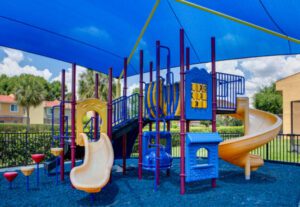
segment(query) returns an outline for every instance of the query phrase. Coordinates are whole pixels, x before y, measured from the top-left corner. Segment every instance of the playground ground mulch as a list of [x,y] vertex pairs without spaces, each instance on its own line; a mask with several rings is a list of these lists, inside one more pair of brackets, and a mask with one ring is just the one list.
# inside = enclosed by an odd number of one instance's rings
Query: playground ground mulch
[[[132,159],[128,161],[128,171],[127,175],[123,176],[119,166],[114,167],[112,183],[108,185],[99,193],[95,195],[95,201],[91,204],[89,194],[71,188],[68,175],[66,173],[66,181],[56,186],[54,173],[49,177],[41,171],[41,184],[39,189],[37,189],[34,174],[31,178],[31,188],[29,192],[26,192],[25,181],[24,175],[20,174],[16,179],[12,190],[8,190],[8,186],[2,175],[0,178],[0,206],[75,206],[149,206],[153,207],[162,206],[224,206],[300,206],[300,166],[287,165],[283,164],[267,163],[257,171],[252,173],[251,181],[244,180],[243,170],[220,160],[220,178],[218,179],[216,188],[210,188],[210,180],[188,184],[186,190],[186,194],[182,196],[179,193],[179,159],[174,159],[170,177],[163,172],[161,178],[161,183],[156,193],[153,189],[154,181],[152,173],[144,173],[143,180],[139,181],[137,178],[137,159]],[[122,162],[116,161],[116,165]]]

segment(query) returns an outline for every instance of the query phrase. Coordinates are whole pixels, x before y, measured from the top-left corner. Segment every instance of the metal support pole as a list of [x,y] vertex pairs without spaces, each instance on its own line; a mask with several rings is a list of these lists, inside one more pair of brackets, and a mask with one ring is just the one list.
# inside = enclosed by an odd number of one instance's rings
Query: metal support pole
[[26,190],[29,191],[29,176],[26,176]]
[[[111,68],[109,68],[109,71],[108,76],[109,74],[108,81],[108,87],[107,110],[108,110],[107,117],[107,134],[111,141],[111,143],[113,138],[112,135],[112,89],[113,86],[112,81],[113,81],[112,72],[113,69]],[[110,174],[110,184],[112,180],[112,174]]]
[[[212,107],[212,132],[216,132],[217,131],[216,126],[216,114],[217,108],[216,85],[216,59],[215,42],[215,37],[212,37],[211,40],[211,53],[212,71]],[[216,178],[213,178],[212,181],[212,186],[213,188],[216,187]]]
[[112,140],[112,68],[110,68],[109,71],[109,79],[108,83],[109,81],[108,92],[108,110],[107,127],[108,128],[107,131],[108,135],[111,140]]
[[[94,117],[94,136],[93,136],[95,141],[98,140],[98,136],[99,122],[98,124],[99,120],[99,116],[97,112],[95,112]],[[99,85],[99,75],[97,72],[95,75],[95,94],[94,94],[96,99],[100,98],[99,97],[99,89],[98,91]]]
[[36,164],[37,172],[37,188],[39,188],[39,163]]
[[[153,63],[151,60],[150,65],[150,80],[149,80],[151,84],[153,80]],[[153,125],[151,124],[153,124],[150,120],[149,125],[149,131],[153,131],[152,130]]]
[[[190,49],[188,46],[186,49],[186,69],[187,71],[190,70]],[[190,130],[190,120],[187,120],[186,123],[186,132],[189,132]]]
[[56,185],[58,185],[58,173],[59,159],[60,161],[59,157],[60,156],[56,157],[56,161],[55,165],[56,163],[55,167],[56,181]]
[[212,131],[215,132],[216,132],[216,107],[217,109],[216,100],[217,102],[216,97],[216,65],[215,60],[216,62],[215,42],[215,38],[213,36],[211,39],[211,53],[212,71],[212,96],[213,94],[212,101]]
[[60,162],[60,177],[61,181],[64,181],[64,134],[65,118],[64,120],[65,114],[65,70],[62,70],[61,90],[61,95],[60,112],[60,146],[62,149],[62,156]]
[[185,125],[184,96],[184,30],[180,28],[180,194],[184,194],[185,192]]
[[[123,95],[125,99],[124,99],[125,101],[123,106],[124,118],[125,122],[127,118],[127,85],[127,58],[124,58],[124,68],[123,72],[124,72],[123,76],[124,78],[124,82]],[[127,134],[124,134],[122,138],[122,148],[123,166],[123,175],[127,174],[126,173],[126,157],[127,151],[126,153],[127,145]]]
[[139,128],[139,133],[138,137],[139,149],[138,169],[138,179],[142,179],[142,142],[143,118],[142,116],[143,112],[143,50],[140,50],[140,74],[139,97],[139,114],[138,118]]
[[[169,121],[171,120],[167,121],[167,131],[170,132],[171,126],[171,121]],[[166,173],[169,178],[170,175],[170,169],[167,169]],[[172,147],[172,146],[171,145],[171,147]]]
[[159,148],[160,140],[160,87],[161,83],[160,78],[160,41],[156,41],[156,98],[157,102],[156,107],[156,148],[156,157],[155,176],[155,190],[157,190],[157,185],[159,185],[160,180],[159,176],[160,170],[159,171],[160,161],[160,146]]
[[71,110],[71,168],[75,167],[76,151],[76,146],[75,142],[76,132],[75,123],[76,119],[75,115],[76,117],[76,64],[72,64],[72,93]]

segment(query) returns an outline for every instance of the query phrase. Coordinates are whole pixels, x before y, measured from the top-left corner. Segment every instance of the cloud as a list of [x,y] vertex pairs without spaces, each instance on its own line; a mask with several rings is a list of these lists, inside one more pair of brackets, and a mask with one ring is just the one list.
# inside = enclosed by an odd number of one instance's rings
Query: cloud
[[241,60],[239,68],[246,73],[249,74],[246,78],[246,88],[248,96],[253,97],[254,93],[258,91],[259,88],[270,85],[271,83],[275,82],[279,79],[286,77],[295,73],[300,72],[300,54],[295,56],[282,56],[264,57],[247,59]]
[[11,77],[12,76],[24,74],[31,74],[36,76],[40,76],[46,79],[46,80],[50,80],[52,73],[47,69],[39,69],[34,66],[29,65],[21,66],[20,63],[24,60],[24,56],[23,52],[16,50],[7,48],[3,48],[3,50],[6,56],[2,61],[0,64],[0,75],[4,74]]
[[[65,74],[65,78],[66,86],[68,90],[68,92],[71,92],[72,82],[72,68],[67,68]],[[77,92],[78,94],[79,83],[79,79],[81,74],[85,72],[86,72],[87,69],[83,67],[79,66],[76,66],[76,86]],[[61,82],[62,74],[62,72],[60,72],[58,76],[52,79],[51,81],[57,81]]]

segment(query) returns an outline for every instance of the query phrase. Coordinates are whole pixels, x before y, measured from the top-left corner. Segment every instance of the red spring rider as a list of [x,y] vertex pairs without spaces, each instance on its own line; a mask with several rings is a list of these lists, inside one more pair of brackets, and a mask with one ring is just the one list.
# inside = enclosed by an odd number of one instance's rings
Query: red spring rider
[[43,161],[45,157],[45,155],[43,154],[32,154],[31,156],[35,163],[36,163],[36,168],[37,172],[36,176],[37,174],[37,187],[39,187],[39,163]]
[[3,175],[7,180],[9,183],[9,188],[12,189],[12,183],[14,179],[18,176],[18,173],[16,172],[5,172]]

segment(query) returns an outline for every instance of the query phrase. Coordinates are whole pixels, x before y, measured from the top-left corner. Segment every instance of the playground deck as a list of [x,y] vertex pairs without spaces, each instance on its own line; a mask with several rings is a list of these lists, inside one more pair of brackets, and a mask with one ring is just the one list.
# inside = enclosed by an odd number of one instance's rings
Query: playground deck
[[[210,180],[187,184],[187,190],[185,196],[180,196],[179,191],[179,160],[175,158],[171,172],[171,176],[167,178],[164,172],[161,178],[161,185],[156,193],[153,192],[153,174],[149,173],[145,173],[142,181],[137,180],[137,159],[132,159],[127,161],[129,167],[127,175],[123,176],[120,171],[121,167],[114,167],[112,183],[106,186],[100,193],[96,194],[93,206],[196,206],[296,206],[300,205],[300,167],[298,166],[268,163],[257,171],[252,174],[250,181],[245,181],[243,170],[220,160],[220,177],[217,183],[217,188],[214,189],[210,187]],[[22,174],[19,174],[14,183],[13,189],[9,191],[7,183],[1,175],[0,180],[0,206],[91,206],[89,194],[71,188],[67,175],[65,183],[55,186],[55,176],[48,177],[42,173],[41,178],[40,189],[36,189],[35,184],[35,176],[31,176],[31,187],[30,192],[26,192],[25,179]],[[116,164],[121,164],[121,161],[117,159]]]

